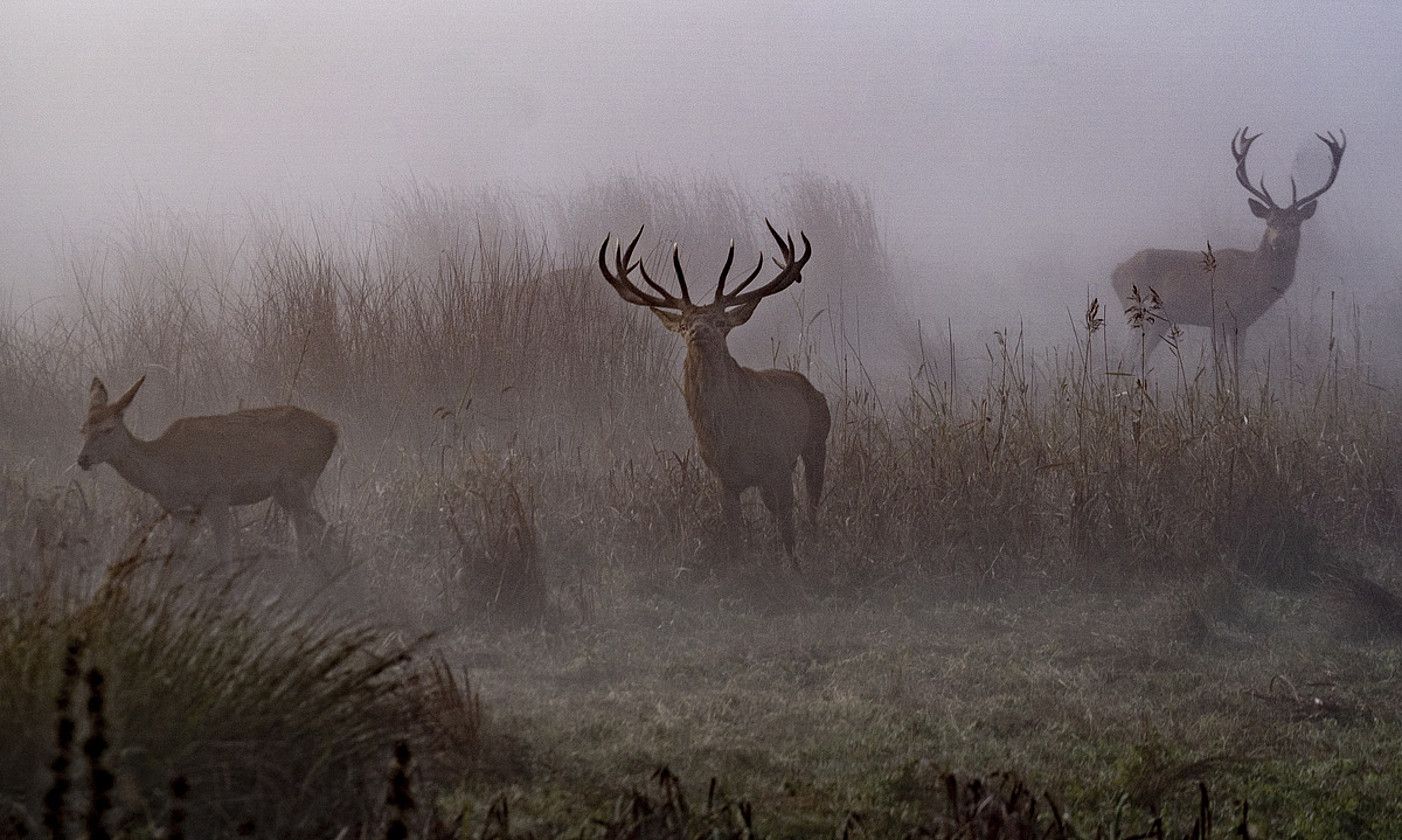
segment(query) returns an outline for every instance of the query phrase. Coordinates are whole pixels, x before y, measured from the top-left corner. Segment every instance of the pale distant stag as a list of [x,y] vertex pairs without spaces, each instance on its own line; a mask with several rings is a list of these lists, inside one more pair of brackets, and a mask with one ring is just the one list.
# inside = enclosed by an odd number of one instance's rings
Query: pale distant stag
[[140,440],[129,431],[122,416],[143,383],[144,376],[112,403],[103,382],[93,378],[87,417],[81,431],[86,441],[76,463],[85,470],[107,462],[130,484],[154,497],[177,522],[177,547],[184,544],[199,519],[207,520],[214,532],[220,558],[226,562],[233,558],[233,506],[253,504],[271,498],[290,515],[301,551],[311,550],[324,536],[326,524],[314,505],[313,492],[339,438],[336,425],[312,412],[290,406],[242,410],[230,414],[177,419],[156,440]]
[[1145,359],[1174,324],[1215,327],[1230,335],[1233,362],[1239,361],[1241,334],[1285,294],[1295,277],[1302,223],[1314,214],[1317,200],[1335,183],[1347,142],[1342,130],[1338,141],[1332,135],[1316,135],[1328,148],[1332,158],[1331,172],[1321,188],[1301,198],[1291,177],[1292,203],[1282,208],[1271,198],[1262,176],[1259,187],[1252,185],[1246,170],[1246,155],[1259,134],[1249,136],[1244,128],[1231,140],[1237,180],[1253,197],[1247,201],[1253,214],[1267,223],[1260,245],[1253,251],[1229,249],[1215,250],[1216,272],[1205,271],[1203,254],[1195,251],[1151,249],[1141,251],[1119,265],[1112,274],[1112,285],[1127,309],[1157,302],[1157,310],[1142,321]]
[[[607,265],[608,236],[599,253],[599,265],[604,277],[626,302],[649,308],[668,329],[680,335],[687,344],[682,388],[702,459],[721,482],[723,517],[728,539],[737,537],[742,526],[740,496],[749,487],[757,487],[778,528],[784,548],[792,562],[795,548],[793,471],[798,460],[803,458],[809,515],[814,517],[823,489],[827,438],[831,421],[826,398],[800,373],[782,370],[754,370],[740,366],[727,349],[727,334],[750,318],[761,301],[801,281],[801,272],[810,255],[811,245],[801,232],[804,252],[797,260],[791,236],[786,240],[769,226],[784,259],[777,276],[753,290],[745,291],[764,267],[763,254],[753,272],[729,293],[724,287],[736,252],[732,243],[711,303],[692,303],[675,244],[671,257],[682,296],[676,297],[652,280],[642,262],[631,263],[642,229],[624,251],[621,244],[615,250],[615,270]],[[633,269],[638,268],[651,292],[643,291],[628,279]]]

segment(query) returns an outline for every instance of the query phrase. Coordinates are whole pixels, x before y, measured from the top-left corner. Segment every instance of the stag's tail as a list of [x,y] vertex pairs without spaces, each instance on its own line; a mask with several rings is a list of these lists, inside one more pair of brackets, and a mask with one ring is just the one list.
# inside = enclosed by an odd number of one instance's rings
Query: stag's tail
[[818,391],[813,388],[808,396],[810,421],[808,438],[801,453],[804,466],[807,502],[810,519],[816,517],[817,509],[822,497],[825,476],[826,442],[831,427],[831,418],[826,398]]

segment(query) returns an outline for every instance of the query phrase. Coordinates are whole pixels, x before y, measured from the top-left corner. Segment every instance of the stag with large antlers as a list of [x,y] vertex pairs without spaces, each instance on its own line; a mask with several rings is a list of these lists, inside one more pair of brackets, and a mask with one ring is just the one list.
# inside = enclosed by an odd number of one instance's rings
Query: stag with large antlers
[[1201,252],[1155,249],[1142,250],[1118,266],[1112,276],[1113,287],[1127,308],[1141,307],[1143,300],[1156,298],[1160,306],[1152,319],[1143,319],[1145,359],[1174,324],[1221,328],[1230,336],[1233,361],[1239,360],[1241,334],[1283,296],[1294,280],[1302,223],[1314,214],[1318,199],[1332,186],[1338,174],[1347,141],[1342,131],[1337,141],[1332,134],[1316,135],[1328,148],[1332,159],[1331,171],[1322,187],[1302,197],[1298,195],[1295,180],[1291,178],[1291,204],[1281,208],[1268,192],[1263,176],[1257,186],[1252,184],[1246,169],[1247,154],[1259,135],[1244,129],[1234,136],[1231,145],[1237,179],[1252,197],[1247,202],[1253,214],[1267,223],[1261,244],[1253,251],[1238,249],[1215,250],[1216,271],[1205,271]]
[[[615,249],[613,270],[608,265],[608,246],[613,236],[606,237],[598,257],[602,275],[626,302],[646,307],[687,343],[682,389],[701,458],[721,482],[723,517],[729,540],[739,535],[741,524],[740,494],[756,486],[774,519],[791,563],[795,551],[793,471],[798,460],[803,459],[810,519],[815,514],[823,489],[827,437],[831,421],[826,399],[801,373],[782,370],[754,370],[741,366],[729,352],[726,341],[729,331],[747,322],[762,300],[801,282],[801,272],[811,253],[811,244],[801,232],[803,254],[797,257],[792,237],[783,237],[765,220],[783,256],[777,277],[747,291],[765,266],[763,253],[753,271],[730,292],[724,287],[736,253],[732,242],[711,303],[692,303],[677,247],[673,246],[672,261],[681,295],[677,298],[652,279],[641,259],[631,262],[642,228],[625,249],[620,243]],[[628,278],[634,269],[640,270],[648,290],[641,289]]]

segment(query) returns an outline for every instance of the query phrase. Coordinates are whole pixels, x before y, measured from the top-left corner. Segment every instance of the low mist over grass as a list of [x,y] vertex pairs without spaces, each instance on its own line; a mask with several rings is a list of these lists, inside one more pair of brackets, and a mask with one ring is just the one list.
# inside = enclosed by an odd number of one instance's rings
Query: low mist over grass
[[[1264,822],[1313,832],[1347,804],[1336,790],[1340,743],[1400,744],[1388,641],[1402,627],[1395,582],[1397,403],[1363,353],[1358,315],[1341,304],[1292,334],[1286,352],[1241,365],[1175,347],[1138,360],[1120,312],[1088,302],[1056,341],[1000,330],[978,348],[904,318],[894,279],[903,261],[886,247],[871,199],[841,181],[798,175],[778,194],[757,199],[727,182],[616,178],[535,204],[508,194],[442,195],[422,186],[390,196],[380,216],[339,231],[257,217],[246,231],[181,216],[147,213],[112,241],[71,254],[72,295],[0,321],[0,557],[5,567],[0,636],[0,726],[19,735],[0,746],[0,800],[37,832],[67,644],[107,675],[117,825],[160,825],[170,776],[189,779],[192,821],[218,834],[250,819],[275,836],[372,836],[395,741],[414,745],[420,822],[505,827],[487,812],[502,790],[546,836],[583,822],[661,762],[683,768],[686,780],[729,777],[727,796],[762,803],[761,826],[797,837],[860,810],[878,833],[931,824],[945,793],[941,768],[977,776],[1010,769],[1090,826],[1171,804],[1194,814],[1199,779],[1222,791],[1220,830],[1244,798],[1265,804]],[[681,345],[648,314],[620,303],[593,265],[602,236],[645,225],[649,266],[679,241],[690,277],[713,278],[733,237],[740,260],[760,249],[764,217],[811,238],[814,255],[801,287],[766,303],[731,343],[742,364],[801,369],[833,405],[826,498],[816,521],[799,525],[799,573],[786,572],[774,532],[752,499],[742,554],[727,551],[713,479],[696,457],[677,384]],[[97,374],[116,390],[147,377],[129,415],[136,434],[151,438],[177,416],[288,402],[319,411],[345,430],[318,495],[335,533],[325,557],[297,558],[279,513],[261,506],[241,511],[239,569],[211,569],[208,545],[174,558],[157,508],[105,469],[83,476],[72,469],[88,379]],[[1400,815],[1376,792],[1399,775],[1373,751],[1354,809],[1362,825],[1397,828]],[[478,743],[475,699],[457,674],[471,664],[486,699],[487,747]],[[1193,690],[1162,686],[1169,673],[1199,675]],[[1309,715],[1314,700],[1339,712]]]

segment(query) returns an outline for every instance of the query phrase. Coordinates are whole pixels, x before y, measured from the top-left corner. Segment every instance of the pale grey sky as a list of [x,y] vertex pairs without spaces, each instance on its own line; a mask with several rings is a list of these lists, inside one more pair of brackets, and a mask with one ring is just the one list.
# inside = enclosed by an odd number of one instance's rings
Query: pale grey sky
[[[871,189],[888,232],[919,264],[911,296],[935,318],[949,288],[966,288],[1022,307],[1040,298],[1033,279],[1044,271],[1103,284],[1115,262],[1142,246],[1199,247],[1208,235],[1222,244],[1254,244],[1260,230],[1231,174],[1228,140],[1242,123],[1267,132],[1253,152],[1252,168],[1285,185],[1297,153],[1320,130],[1345,128],[1351,141],[1342,174],[1305,236],[1329,237],[1335,251],[1368,252],[1373,284],[1396,278],[1402,195],[1402,6],[1395,4],[1298,4],[799,2],[736,3],[366,2],[78,2],[5,0],[0,18],[0,288],[32,289],[51,282],[50,242],[117,222],[136,195],[169,207],[214,210],[267,199],[343,203],[413,178],[451,188],[501,180],[544,191],[617,168],[661,172],[721,171],[763,184],[802,167],[849,178]],[[1063,306],[1065,281],[1049,305]]]

